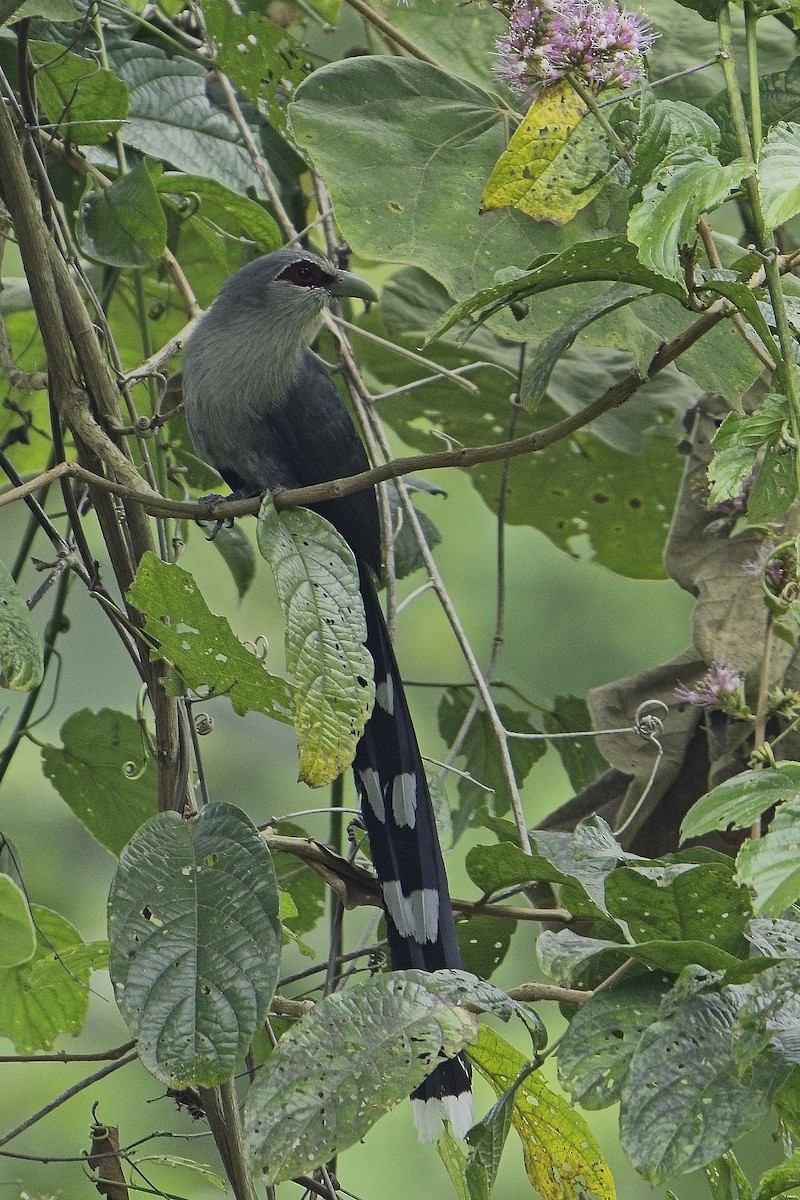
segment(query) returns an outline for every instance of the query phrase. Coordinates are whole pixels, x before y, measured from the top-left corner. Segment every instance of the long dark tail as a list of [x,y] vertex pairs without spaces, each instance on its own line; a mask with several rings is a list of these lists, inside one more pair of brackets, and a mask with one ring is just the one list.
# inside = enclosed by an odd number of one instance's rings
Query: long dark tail
[[[396,660],[369,569],[359,564],[367,627],[367,645],[375,664],[376,703],[355,753],[354,772],[376,872],[381,886],[393,969],[435,970],[462,967],[445,871],[429,789]],[[442,1062],[412,1095],[415,1120],[421,1141],[435,1141],[441,1114],[448,1119],[459,1137],[472,1126],[471,1068],[462,1055]]]

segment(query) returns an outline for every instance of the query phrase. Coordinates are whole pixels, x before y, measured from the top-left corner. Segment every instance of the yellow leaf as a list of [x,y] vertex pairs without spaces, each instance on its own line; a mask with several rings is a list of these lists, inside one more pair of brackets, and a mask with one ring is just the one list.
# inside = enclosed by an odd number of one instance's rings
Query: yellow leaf
[[587,117],[586,105],[565,80],[541,91],[496,164],[484,191],[481,209],[488,210],[509,206],[517,208],[533,218],[557,224],[566,223],[597,194],[608,166],[608,148],[602,131],[593,117]]
[[[537,1071],[523,1081],[516,1091],[512,1122],[522,1142],[526,1173],[531,1183],[545,1200],[614,1200],[615,1189],[610,1170],[602,1158],[598,1146],[585,1121],[564,1099],[549,1089]],[[482,1025],[477,1041],[467,1047],[468,1058],[500,1095],[511,1085],[526,1062],[525,1058],[498,1034]]]

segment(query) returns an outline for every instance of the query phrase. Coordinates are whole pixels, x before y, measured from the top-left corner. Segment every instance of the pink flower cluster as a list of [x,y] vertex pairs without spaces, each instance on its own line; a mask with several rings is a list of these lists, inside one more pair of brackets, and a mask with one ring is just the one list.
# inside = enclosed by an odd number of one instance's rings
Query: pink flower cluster
[[727,708],[732,700],[737,705],[744,702],[744,677],[733,667],[727,664],[714,663],[693,689],[680,684],[675,690],[676,697],[685,703],[703,707],[719,706]]
[[515,0],[510,5],[501,0],[495,5],[509,16],[509,32],[497,39],[498,61],[495,72],[519,93],[532,95],[574,72],[594,93],[611,85],[628,88],[643,74],[643,57],[656,39],[643,14],[627,12],[611,0],[607,6],[597,0]]

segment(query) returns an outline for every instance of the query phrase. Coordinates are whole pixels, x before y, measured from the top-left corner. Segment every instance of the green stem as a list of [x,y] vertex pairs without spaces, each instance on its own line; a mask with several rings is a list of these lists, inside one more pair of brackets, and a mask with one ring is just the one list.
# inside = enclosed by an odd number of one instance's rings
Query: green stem
[[598,122],[609,140],[625,163],[632,169],[634,165],[634,161],[629,151],[609,122],[593,93],[581,81],[578,76],[571,72],[566,77],[570,85]]
[[[775,372],[778,384],[788,397],[792,432],[795,442],[800,446],[800,383],[794,361],[794,340],[785,305],[774,233],[766,224],[758,185],[757,164],[741,92],[734,64],[732,29],[729,2],[722,5],[718,17],[720,51],[719,58],[723,73],[740,155],[752,168],[744,182],[752,214],[757,247],[764,260],[765,278],[774,314],[781,354]],[[757,18],[752,3],[747,3],[746,16],[751,104],[753,95],[758,92],[757,63],[755,55],[755,26]],[[755,105],[758,123],[753,137],[761,135],[760,102]],[[800,456],[794,455],[798,487],[800,492]]]
[[763,134],[761,107],[758,73],[758,59],[757,30],[758,14],[751,0],[745,0],[744,8],[745,14],[746,48],[751,127],[752,131],[752,147],[754,156],[757,161],[760,150]]

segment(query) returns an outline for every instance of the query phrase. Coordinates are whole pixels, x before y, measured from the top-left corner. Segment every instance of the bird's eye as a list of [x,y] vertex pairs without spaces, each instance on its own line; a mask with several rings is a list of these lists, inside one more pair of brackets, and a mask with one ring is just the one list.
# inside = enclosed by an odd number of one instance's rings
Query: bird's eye
[[318,264],[307,260],[298,260],[283,270],[277,278],[302,287],[324,288],[330,286],[334,278]]

